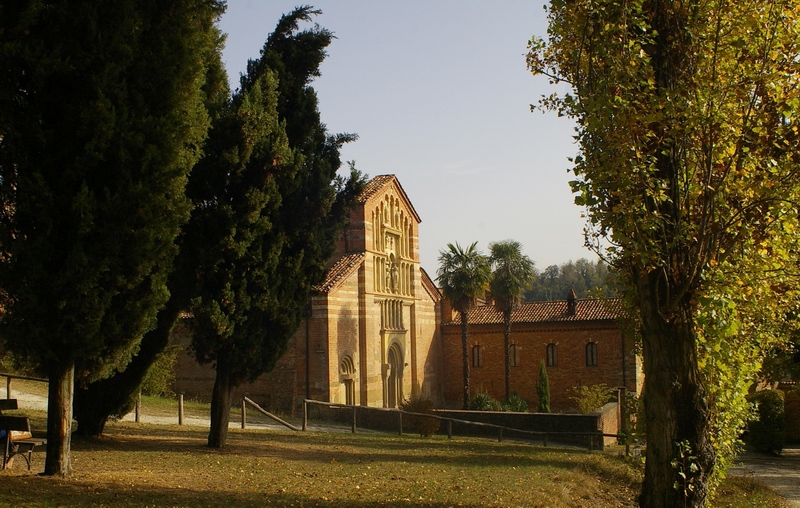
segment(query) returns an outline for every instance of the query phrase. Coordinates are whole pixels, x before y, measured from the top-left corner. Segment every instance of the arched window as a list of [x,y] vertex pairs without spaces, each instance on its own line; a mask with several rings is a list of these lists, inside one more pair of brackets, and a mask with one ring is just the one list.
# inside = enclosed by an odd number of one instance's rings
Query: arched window
[[480,345],[475,345],[472,349],[472,367],[482,367],[482,349]]
[[546,348],[546,366],[551,367],[557,366],[557,347],[555,343],[549,343]]
[[515,344],[511,344],[509,350],[509,362],[511,367],[520,367],[520,348]]
[[597,352],[596,343],[591,342],[586,344],[586,366],[597,366]]
[[355,367],[352,358],[349,356],[345,356],[342,360],[340,367],[341,374],[344,386],[345,400],[345,405],[355,405]]

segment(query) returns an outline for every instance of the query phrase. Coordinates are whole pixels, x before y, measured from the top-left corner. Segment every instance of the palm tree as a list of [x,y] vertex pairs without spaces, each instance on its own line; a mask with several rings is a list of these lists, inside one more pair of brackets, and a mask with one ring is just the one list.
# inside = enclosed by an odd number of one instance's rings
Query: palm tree
[[467,312],[473,307],[477,297],[481,296],[488,284],[491,272],[489,260],[476,247],[477,241],[465,250],[457,243],[447,245],[448,250],[440,251],[437,279],[444,297],[450,301],[454,309],[460,313],[462,337],[463,380],[464,386],[464,409],[468,409],[470,396],[469,389],[468,328]]
[[511,240],[507,240],[490,244],[490,262],[493,269],[490,285],[490,289],[496,309],[503,314],[504,330],[505,372],[505,393],[506,401],[510,396],[510,348],[511,314],[520,305],[523,300],[525,290],[529,288],[535,273],[533,261],[521,252],[521,243]]

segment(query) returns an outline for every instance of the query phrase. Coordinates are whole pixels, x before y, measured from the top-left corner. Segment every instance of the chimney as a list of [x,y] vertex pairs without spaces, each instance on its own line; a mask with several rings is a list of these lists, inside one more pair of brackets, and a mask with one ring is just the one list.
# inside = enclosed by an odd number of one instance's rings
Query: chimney
[[574,316],[576,313],[576,299],[577,295],[572,287],[567,296],[567,315]]

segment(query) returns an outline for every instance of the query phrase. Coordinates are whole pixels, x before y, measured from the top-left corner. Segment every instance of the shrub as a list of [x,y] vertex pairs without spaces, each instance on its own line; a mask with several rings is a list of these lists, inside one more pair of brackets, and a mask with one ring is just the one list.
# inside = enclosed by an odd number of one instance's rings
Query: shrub
[[157,356],[154,362],[150,367],[143,381],[141,392],[146,395],[152,396],[169,397],[174,397],[175,393],[172,389],[175,379],[175,368],[177,361],[178,354],[181,349],[177,344],[169,346]]
[[508,400],[502,403],[502,410],[512,412],[527,412],[529,408],[528,402],[515,393],[513,393]]
[[[411,415],[405,415],[404,419],[414,431],[419,433],[421,437],[428,437],[434,434],[439,430],[440,422],[439,418]],[[413,413],[433,414],[434,403],[431,400],[420,395],[412,395],[410,398],[403,401],[400,406],[401,410]]]
[[581,414],[589,414],[599,409],[611,399],[611,390],[606,384],[602,384],[578,386],[571,389],[577,395],[569,399],[577,402],[578,410]]
[[782,392],[775,390],[763,390],[749,396],[748,400],[756,405],[758,420],[751,421],[748,427],[749,432],[746,442],[759,451],[770,453],[778,453],[782,450],[785,434],[785,424],[784,401]]
[[469,406],[469,410],[484,411],[496,411],[500,410],[500,403],[487,393],[483,392],[478,392],[473,398]]
[[541,413],[550,413],[550,393],[549,380],[544,359],[540,363],[539,377],[537,387],[537,393],[539,400],[537,411]]

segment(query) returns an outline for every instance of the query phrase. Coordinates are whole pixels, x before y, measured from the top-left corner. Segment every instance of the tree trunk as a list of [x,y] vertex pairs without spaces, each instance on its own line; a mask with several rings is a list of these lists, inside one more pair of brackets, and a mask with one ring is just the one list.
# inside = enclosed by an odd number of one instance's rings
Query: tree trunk
[[71,473],[71,453],[72,410],[74,377],[74,361],[50,370],[49,374],[48,395],[47,440],[44,474],[68,477]]
[[510,386],[510,342],[511,320],[511,310],[503,312],[504,322],[504,334],[505,366],[505,400],[508,401],[511,395]]
[[217,359],[215,383],[213,388],[210,412],[210,430],[208,438],[208,447],[215,448],[224,448],[226,443],[227,434],[229,423],[231,404],[232,391],[233,387],[229,370],[226,361]]
[[469,409],[470,395],[470,366],[468,346],[468,331],[467,312],[462,311],[460,312],[461,318],[462,346],[463,374],[463,382],[464,386],[463,397],[463,406],[465,410]]
[[124,370],[109,378],[91,383],[85,388],[75,389],[74,416],[78,423],[76,435],[99,437],[102,434],[106,423],[111,415],[128,413],[148,371],[158,355],[167,347],[171,330],[180,313],[181,308],[171,300],[164,309],[158,313],[156,328],[144,335],[141,342],[139,351]]
[[[696,338],[693,308],[688,295],[672,315],[663,315],[659,303],[659,279],[661,272],[647,274],[638,282],[639,304],[642,322],[642,338],[645,376],[644,389],[644,401],[647,441],[645,475],[639,502],[642,508],[656,508],[684,506],[695,507],[704,506],[707,498],[707,482],[715,463],[715,453],[710,440],[710,424],[703,383],[699,372],[696,353]],[[681,471],[687,475],[685,480],[680,475]],[[698,468],[696,472],[690,471],[693,466]]]

